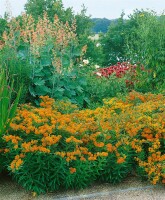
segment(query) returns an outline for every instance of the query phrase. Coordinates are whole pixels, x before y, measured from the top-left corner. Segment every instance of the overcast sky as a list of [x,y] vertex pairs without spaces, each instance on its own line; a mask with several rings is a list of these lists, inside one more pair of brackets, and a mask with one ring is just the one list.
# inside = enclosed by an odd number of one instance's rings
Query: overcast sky
[[[114,19],[119,17],[122,11],[124,11],[127,15],[131,13],[135,9],[142,9],[140,8],[146,9],[148,8],[153,10],[157,12],[158,14],[162,13],[165,8],[165,0],[63,0],[64,6],[67,7],[73,7],[73,9],[76,13],[80,11],[81,9],[81,5],[83,4],[87,7],[88,13],[92,15],[92,17],[96,17],[101,18],[105,17],[110,19]],[[24,8],[24,4],[25,4],[27,0],[9,0],[11,7],[13,17],[18,15],[22,12]],[[3,16],[6,9],[5,2],[7,0],[0,0],[0,16]]]

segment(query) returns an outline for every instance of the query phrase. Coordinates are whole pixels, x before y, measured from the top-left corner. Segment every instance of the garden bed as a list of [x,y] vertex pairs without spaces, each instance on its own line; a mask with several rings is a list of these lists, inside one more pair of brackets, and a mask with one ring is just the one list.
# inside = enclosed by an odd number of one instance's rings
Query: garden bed
[[[27,13],[10,20],[5,19],[4,33],[0,33],[0,161],[0,173],[4,170],[11,174],[12,182],[10,177],[1,174],[0,190],[0,199],[30,199],[34,198],[43,199],[118,199],[122,198],[129,199],[164,199],[158,196],[157,187],[165,184],[165,118],[164,49],[164,15],[157,17],[156,13],[136,10],[125,22],[123,13],[121,17],[106,33],[100,37],[98,46],[94,41],[90,41],[88,32],[89,28],[85,8],[79,16],[70,15],[71,19],[65,16],[61,0],[58,6],[63,12],[62,16],[50,16],[48,10],[35,17]],[[148,182],[142,183],[134,177],[130,177],[130,173]],[[78,32],[80,24],[84,24],[82,32]],[[58,5],[51,2],[53,9]]]
[[9,133],[5,134],[3,138],[6,145],[4,152],[4,165],[8,166],[8,169],[17,182],[27,190],[34,192],[36,194],[43,194],[61,189],[79,189],[86,188],[96,182],[107,183],[107,182],[115,184],[122,182],[132,171],[136,171],[136,175],[146,180],[148,179],[154,185],[160,183],[164,184],[165,180],[164,162],[165,158],[164,151],[164,102],[165,100],[163,95],[145,94],[145,95],[135,92],[133,92],[124,98],[115,98],[108,100],[104,100],[104,105],[93,110],[86,109],[84,110],[79,110],[73,105],[69,103],[62,103],[57,105],[55,101],[48,97],[41,97],[42,100],[39,108],[26,104],[18,108],[17,114],[10,126]]

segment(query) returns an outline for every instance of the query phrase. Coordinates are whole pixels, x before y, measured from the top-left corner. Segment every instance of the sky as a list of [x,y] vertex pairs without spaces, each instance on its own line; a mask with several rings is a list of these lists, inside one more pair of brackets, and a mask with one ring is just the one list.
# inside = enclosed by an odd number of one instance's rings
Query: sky
[[[95,18],[103,18],[114,19],[119,17],[123,10],[127,16],[128,15],[132,13],[136,8],[139,9],[147,9],[147,8],[155,11],[159,14],[161,14],[165,8],[165,0],[63,0],[63,3],[65,7],[73,7],[73,9],[76,13],[80,11],[81,9],[81,5],[84,4],[87,9],[87,14],[90,15]],[[9,1],[11,6],[12,16],[16,16],[20,14],[20,13],[24,11],[24,4],[28,1],[26,0],[8,0]],[[6,0],[0,0],[0,16],[3,16],[6,9],[5,2]]]

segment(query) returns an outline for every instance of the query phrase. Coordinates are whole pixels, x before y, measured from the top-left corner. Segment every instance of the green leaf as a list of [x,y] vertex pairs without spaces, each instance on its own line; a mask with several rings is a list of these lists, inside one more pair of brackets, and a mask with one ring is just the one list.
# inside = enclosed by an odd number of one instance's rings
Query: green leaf
[[38,66],[40,67],[36,67],[35,66],[34,71],[35,76],[36,74],[41,72],[43,70],[43,66]]
[[42,85],[44,86],[36,86],[35,89],[37,95],[39,96],[43,96],[49,94],[51,91],[51,89],[46,86]]
[[17,56],[19,58],[23,60],[27,58],[28,56],[28,47],[24,46],[19,46],[17,50],[18,51]]
[[75,55],[76,56],[80,56],[81,55],[81,51],[80,48],[76,47],[76,49],[75,47],[72,53],[74,58]]
[[31,86],[29,86],[29,90],[30,94],[34,97],[36,97],[36,93],[33,87]]
[[44,68],[43,73],[44,73],[46,77],[48,77],[52,75],[50,69],[51,68]]
[[84,97],[84,101],[86,101],[89,105],[90,103],[90,99],[86,97]]
[[41,78],[35,78],[33,81],[34,84],[39,86],[43,86],[45,84],[45,80],[44,80]]
[[45,66],[43,67],[47,66],[50,66],[52,62],[51,59],[51,57],[47,56],[46,57],[42,57],[40,63],[42,67]]
[[65,67],[69,67],[70,65],[70,60],[68,55],[64,55],[62,58],[62,66]]
[[64,93],[63,92],[66,90],[63,88],[57,88],[56,91]]
[[83,88],[81,86],[77,86],[76,88],[78,92],[83,93]]
[[52,50],[54,46],[53,44],[50,44],[43,47],[43,53],[49,53],[51,49]]
[[87,84],[87,83],[86,79],[82,77],[82,78],[79,79],[80,86],[81,85],[86,86]]

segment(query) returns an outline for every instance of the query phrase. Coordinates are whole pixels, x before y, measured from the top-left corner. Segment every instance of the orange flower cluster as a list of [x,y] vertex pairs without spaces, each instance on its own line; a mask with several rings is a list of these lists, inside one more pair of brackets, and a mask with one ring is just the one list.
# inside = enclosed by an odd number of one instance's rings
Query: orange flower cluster
[[70,137],[66,139],[66,143],[74,142],[78,144],[79,143],[84,143],[82,141],[77,139],[73,136]]
[[26,144],[26,142],[22,143],[21,148],[22,146],[22,152],[26,153],[31,152],[37,152],[37,151],[46,153],[50,153],[50,150],[49,149],[44,147],[45,146],[38,146],[34,144],[38,142],[37,141],[33,141],[33,139],[31,142],[27,142]]
[[76,172],[76,168],[71,168],[73,167],[69,168],[70,170],[71,175],[72,174]]
[[14,171],[19,169],[19,168],[23,163],[22,157],[23,158],[26,156],[23,154],[19,154],[21,155],[16,155],[15,158],[10,165],[11,170],[14,172]]
[[[164,165],[165,159],[165,154],[163,151],[163,146],[165,139],[165,97],[162,95],[146,94],[142,94],[135,92],[131,92],[127,97],[122,99],[114,98],[109,100],[105,100],[103,106],[92,110],[88,109],[80,111],[76,109],[72,113],[65,111],[61,114],[57,105],[54,100],[48,97],[41,97],[42,101],[40,108],[36,108],[30,105],[23,105],[18,109],[17,114],[11,125],[10,135],[8,134],[4,136],[4,140],[8,143],[13,145],[13,150],[17,144],[18,151],[26,156],[26,153],[34,153],[39,152],[56,155],[67,162],[69,166],[76,161],[83,162],[94,162],[100,159],[105,159],[112,155],[118,165],[126,164],[133,151],[135,155],[135,159],[140,167],[144,168],[150,179],[154,184],[159,181],[164,182],[165,177],[164,174],[165,169]],[[16,164],[16,159],[12,163],[12,169]],[[142,157],[147,151],[146,158]],[[15,168],[18,170],[22,163]],[[12,147],[9,145],[9,151]]]
[[119,164],[125,162],[125,158],[121,157],[120,156],[117,160],[117,164],[118,162]]
[[52,135],[54,136],[48,136],[41,139],[42,143],[42,146],[46,146],[49,145],[47,146],[53,145],[59,142],[59,140],[63,137],[60,135],[56,136]]

